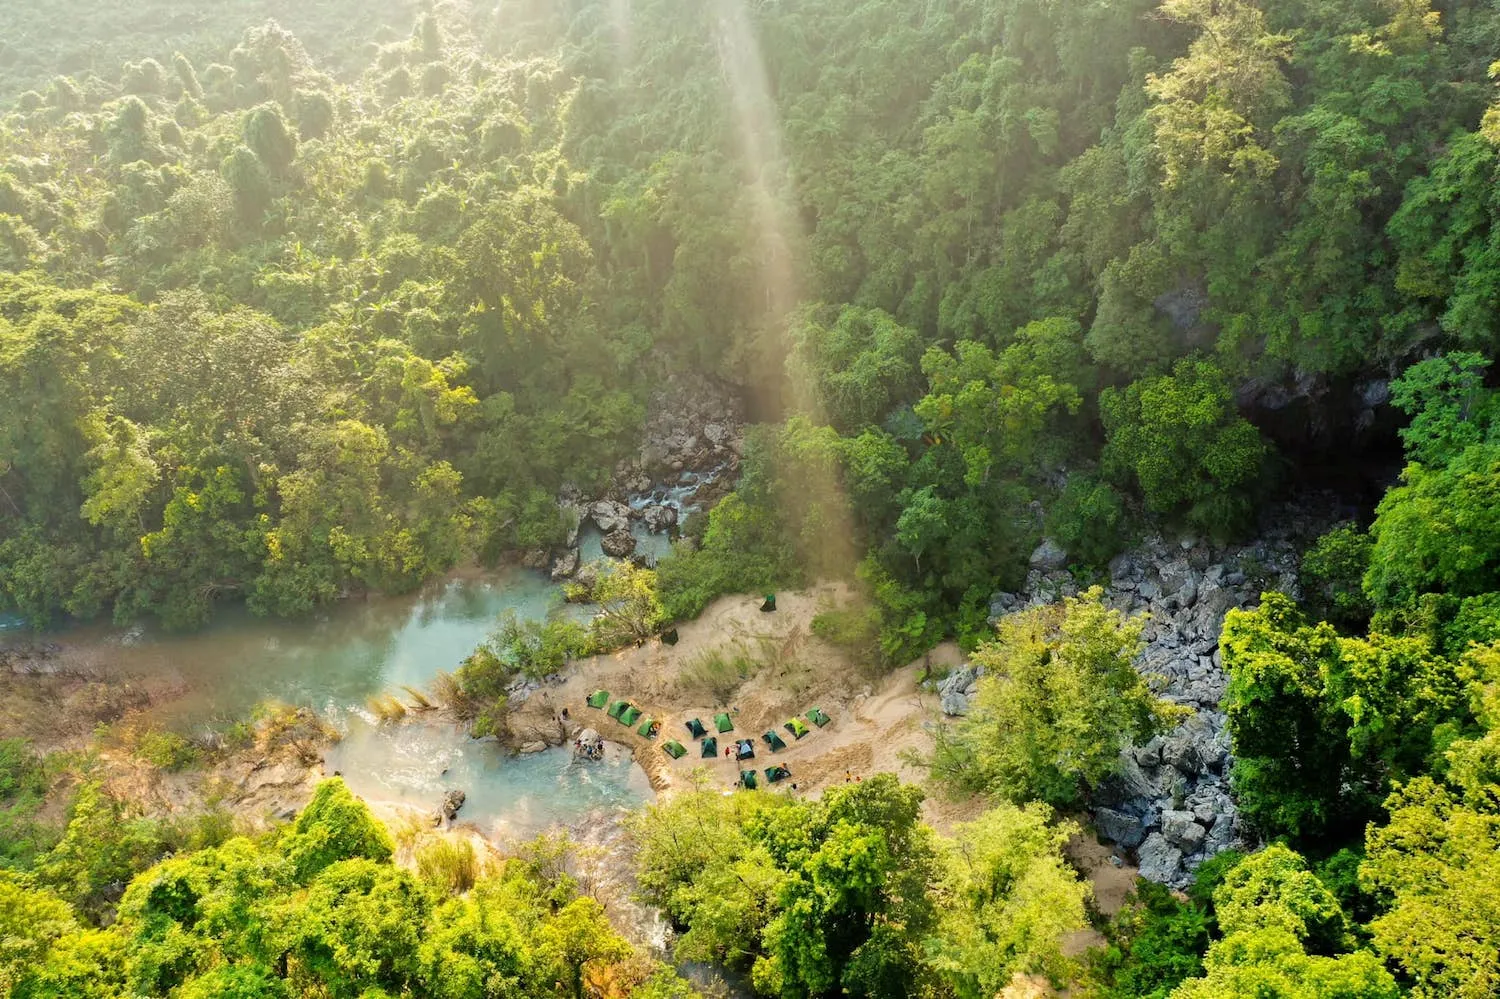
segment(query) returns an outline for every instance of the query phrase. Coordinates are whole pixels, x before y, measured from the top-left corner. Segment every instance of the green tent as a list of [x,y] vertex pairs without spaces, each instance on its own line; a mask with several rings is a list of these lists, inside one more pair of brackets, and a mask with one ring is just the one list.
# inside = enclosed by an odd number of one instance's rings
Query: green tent
[[706,728],[699,718],[694,718],[684,723],[693,738],[702,738],[706,733]]
[[715,724],[718,732],[723,733],[731,731],[734,727],[732,720],[727,712],[720,712],[715,717]]
[[650,739],[654,738],[659,728],[659,724],[650,716],[646,716],[637,729],[637,734],[645,738]]
[[799,740],[809,732],[807,725],[800,719],[794,717],[787,722],[784,727],[793,734],[795,738]]
[[765,775],[769,783],[775,783],[791,776],[790,770],[783,766],[779,765],[764,769]]
[[587,698],[587,705],[596,709],[600,709],[604,708],[608,701],[609,695],[607,691],[603,690],[597,690]]
[[668,740],[662,747],[663,751],[675,760],[680,758],[686,754],[687,750],[681,743],[675,740]]
[[762,737],[769,747],[772,753],[786,748],[786,744],[782,738],[773,730],[769,730],[764,733]]
[[754,769],[740,771],[740,777],[742,785],[745,789],[752,790],[757,789],[757,775]]
[[634,725],[640,717],[642,713],[640,709],[632,704],[627,706],[621,713],[618,719],[622,724],[628,727]]
[[806,718],[819,727],[824,726],[830,722],[830,717],[819,707],[814,706],[806,714]]
[[718,754],[717,738],[711,736],[703,739],[701,743],[701,754],[702,758],[716,758]]
[[622,712],[629,706],[629,702],[622,699],[610,705],[607,711],[607,715],[612,718],[618,720]]

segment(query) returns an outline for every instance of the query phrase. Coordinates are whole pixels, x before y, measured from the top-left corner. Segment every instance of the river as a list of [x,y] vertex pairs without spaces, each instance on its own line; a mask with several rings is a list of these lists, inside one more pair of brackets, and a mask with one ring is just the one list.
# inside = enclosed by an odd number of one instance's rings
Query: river
[[404,723],[376,724],[365,706],[370,697],[391,692],[411,703],[402,686],[425,691],[438,671],[452,671],[491,631],[507,609],[527,619],[587,612],[563,603],[561,588],[534,571],[515,569],[439,581],[408,597],[350,600],[301,621],[257,618],[240,609],[226,609],[205,629],[189,634],[160,633],[148,628],[79,627],[62,636],[71,663],[107,674],[168,677],[181,692],[156,713],[161,724],[189,732],[241,718],[261,701],[274,700],[313,708],[346,734],[325,760],[329,772],[339,770],[356,793],[371,800],[433,809],[448,788],[464,789],[468,799],[459,817],[497,838],[527,837],[555,824],[575,827],[610,820],[654,797],[644,771],[623,751],[597,763],[575,763],[565,749],[515,757],[493,742],[472,739],[444,720],[413,718]]

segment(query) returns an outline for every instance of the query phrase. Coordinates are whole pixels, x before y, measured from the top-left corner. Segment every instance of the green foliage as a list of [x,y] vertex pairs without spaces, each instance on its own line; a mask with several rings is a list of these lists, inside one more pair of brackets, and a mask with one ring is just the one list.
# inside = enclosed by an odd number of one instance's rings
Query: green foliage
[[1362,588],[1364,577],[1369,568],[1373,543],[1369,536],[1352,523],[1344,523],[1323,534],[1303,558],[1300,575],[1306,605],[1313,616],[1352,629],[1360,629],[1367,625],[1373,609]]
[[91,921],[98,921],[108,914],[129,879],[155,861],[168,846],[161,825],[151,820],[132,816],[123,804],[107,794],[95,781],[87,780],[79,788],[71,808],[65,833],[53,848],[36,860],[34,871],[37,879]]
[[1202,973],[1202,957],[1210,943],[1211,916],[1204,906],[1180,902],[1164,886],[1142,881],[1137,886],[1132,900],[1109,925],[1109,947],[1096,957],[1093,972],[1103,999],[1164,999],[1183,981]]
[[37,756],[25,739],[0,739],[0,867],[25,869],[36,856],[51,846],[57,835],[56,831],[36,819],[36,814],[42,806],[52,782],[47,763]]
[[1062,845],[1076,830],[1068,823],[1055,824],[1047,806],[1001,806],[958,828],[953,840],[939,840],[917,819],[921,793],[882,773],[860,783],[830,788],[819,802],[804,802],[777,795],[691,792],[650,808],[631,825],[638,844],[639,880],[646,900],[661,906],[678,927],[677,958],[712,961],[750,970],[758,993],[802,997],[840,988],[862,996],[905,996],[939,985],[957,995],[991,995],[1017,972],[1063,973],[1068,967],[1059,950],[1061,935],[1083,925],[1087,888],[1063,860]]
[[[598,902],[516,860],[479,874],[473,852],[453,844],[438,862],[432,849],[421,852],[419,865],[443,890],[383,859],[360,856],[334,860],[303,881],[297,873],[301,857],[238,837],[210,849],[186,850],[138,874],[125,890],[116,919],[104,930],[81,929],[67,903],[6,876],[0,877],[0,924],[6,944],[0,955],[0,984],[19,999],[160,995],[207,997],[428,995],[445,999],[471,999],[494,994],[530,997],[595,994],[628,994],[632,987],[651,982],[651,994],[691,999],[692,993],[669,972],[640,959],[610,927]],[[324,818],[362,821],[342,802],[334,809],[325,783],[315,800]],[[594,991],[595,983],[614,983],[619,992]],[[296,829],[289,838],[306,837],[307,829]]]
[[977,648],[970,661],[985,668],[970,715],[940,740],[933,763],[934,773],[956,788],[988,792],[1017,803],[1037,799],[1062,807],[1078,804],[1118,766],[1119,751],[1131,740],[1144,740],[1181,712],[1155,697],[1133,663],[1141,648],[1141,623],[1104,606],[1102,590],[1096,587],[1079,597],[1013,614],[1001,620],[997,638]]
[[1246,522],[1254,508],[1257,491],[1261,489],[1269,450],[1254,427],[1234,410],[1231,388],[1219,368],[1207,360],[1183,359],[1170,374],[1137,381],[1124,390],[1106,389],[1100,396],[1100,412],[1109,438],[1104,453],[1105,468],[1119,480],[1137,483],[1148,508],[1162,514],[1181,517],[1188,525],[1219,535],[1230,534]]
[[1222,936],[1208,948],[1202,977],[1187,980],[1170,994],[1175,999],[1218,999],[1257,993],[1316,999],[1355,997],[1362,999],[1395,999],[1403,993],[1376,955],[1362,949],[1348,953],[1344,915],[1333,896],[1306,867],[1302,858],[1285,847],[1273,845],[1237,864],[1214,894],[1214,904]]
[[607,561],[600,566],[590,585],[573,584],[569,591],[570,598],[582,598],[595,605],[596,614],[590,625],[588,644],[584,646],[577,632],[565,628],[559,633],[562,639],[573,642],[578,648],[614,649],[630,644],[637,644],[654,635],[665,619],[663,606],[659,597],[656,572],[626,562]]
[[1090,891],[1063,859],[1062,847],[1079,829],[1069,822],[1054,823],[1051,809],[1035,802],[1023,808],[1003,804],[956,828],[953,841],[945,850],[948,869],[939,892],[941,917],[937,937],[928,944],[929,961],[952,983],[956,996],[985,998],[1001,992],[1015,974],[1045,974],[1054,981],[1066,981],[1069,965],[1060,948],[1065,935],[1085,925],[1085,906]]
[[1388,491],[1377,509],[1377,516],[1370,529],[1373,545],[1364,589],[1378,609],[1410,605],[1423,593],[1438,592],[1460,597],[1474,596],[1500,588],[1500,565],[1492,556],[1500,544],[1500,444],[1487,443],[1468,446],[1443,467],[1433,468],[1413,463],[1406,468],[1400,485]]
[[1048,534],[1058,542],[1076,564],[1093,567],[1102,567],[1129,544],[1128,521],[1123,499],[1118,491],[1108,484],[1085,475],[1073,475],[1048,512]]
[[171,771],[181,770],[193,764],[198,758],[197,750],[180,734],[168,731],[153,730],[145,733],[140,737],[135,748],[136,756],[162,770]]
[[341,778],[335,777],[320,782],[307,806],[299,814],[290,834],[280,844],[281,853],[290,861],[297,880],[304,882],[335,863],[361,858],[377,862],[389,862],[393,852],[393,843],[383,825],[371,815],[365,805],[350,793]]
[[1308,625],[1284,594],[1266,593],[1256,611],[1231,611],[1225,621],[1220,650],[1230,679],[1224,702],[1235,755],[1233,779],[1242,815],[1264,833],[1315,841],[1347,827],[1352,816],[1371,816],[1392,781],[1427,768],[1443,727],[1462,711],[1462,690],[1452,665],[1434,653],[1427,639],[1371,634],[1368,639],[1340,638],[1329,624]]

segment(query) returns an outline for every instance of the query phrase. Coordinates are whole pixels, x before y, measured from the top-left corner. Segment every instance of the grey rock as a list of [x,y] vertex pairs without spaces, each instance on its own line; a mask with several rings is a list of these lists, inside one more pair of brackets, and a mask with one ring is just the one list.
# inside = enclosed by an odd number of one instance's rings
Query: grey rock
[[1188,853],[1193,853],[1206,837],[1206,830],[1198,824],[1194,812],[1183,810],[1167,810],[1162,812],[1162,833],[1172,844]]
[[572,547],[554,560],[550,572],[551,579],[555,582],[572,577],[578,570],[581,557],[580,548]]
[[602,500],[592,504],[589,509],[591,517],[601,534],[607,535],[621,531],[628,531],[630,523],[630,509],[626,504],[611,500]]
[[1048,538],[1043,540],[1041,544],[1031,553],[1029,563],[1032,568],[1046,570],[1059,570],[1066,566],[1068,557],[1066,551],[1052,539]]
[[970,665],[965,664],[956,668],[946,675],[938,685],[939,694],[964,693],[974,686],[979,675],[979,671]]
[[522,755],[528,755],[538,753],[543,751],[547,748],[547,744],[543,741],[537,740],[524,743],[518,748],[517,752]]
[[990,601],[989,614],[990,618],[999,618],[1014,612],[1024,606],[1024,602],[1018,594],[1002,592],[993,594]]
[[1178,736],[1165,741],[1162,748],[1163,760],[1183,775],[1191,776],[1200,772],[1204,768],[1205,760],[1198,744],[1189,736]]
[[628,530],[618,530],[604,535],[601,541],[601,546],[604,553],[616,558],[626,558],[634,552],[637,544],[637,539]]
[[1100,836],[1125,848],[1130,849],[1140,845],[1145,837],[1145,827],[1139,818],[1124,812],[1109,808],[1097,808],[1094,813],[1094,821],[1095,827]]
[[441,808],[441,815],[448,820],[454,819],[466,800],[466,795],[464,791],[450,788],[443,796]]
[[1161,761],[1161,752],[1164,739],[1158,735],[1153,737],[1143,746],[1135,748],[1133,754],[1137,762],[1144,767],[1154,767],[1159,765]]
[[662,533],[668,530],[678,522],[678,513],[675,507],[663,505],[654,505],[645,508],[642,515],[643,522],[648,531],[655,533]]
[[1124,800],[1134,798],[1157,798],[1162,792],[1162,782],[1154,769],[1148,771],[1141,766],[1127,749],[1121,754],[1119,771],[1109,779],[1109,787],[1116,792],[1115,800]]
[[957,717],[967,715],[969,710],[968,699],[964,693],[958,692],[954,692],[941,695],[940,706],[945,715]]
[[1154,882],[1170,884],[1181,876],[1182,852],[1175,847],[1159,832],[1153,832],[1142,843],[1137,852],[1139,872],[1140,876]]

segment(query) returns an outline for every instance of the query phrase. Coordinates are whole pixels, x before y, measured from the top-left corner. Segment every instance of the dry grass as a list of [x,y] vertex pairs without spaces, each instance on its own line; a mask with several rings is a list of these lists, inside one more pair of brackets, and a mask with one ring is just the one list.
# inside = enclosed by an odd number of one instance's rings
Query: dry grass
[[412,700],[414,709],[423,711],[432,710],[435,706],[431,699],[421,691],[410,686],[404,685],[400,688],[407,693]]
[[367,707],[379,722],[385,723],[404,719],[407,713],[407,707],[392,695],[377,695],[368,700]]
[[418,848],[416,854],[416,865],[419,876],[453,894],[461,894],[470,890],[481,875],[483,863],[468,838],[440,837]]

